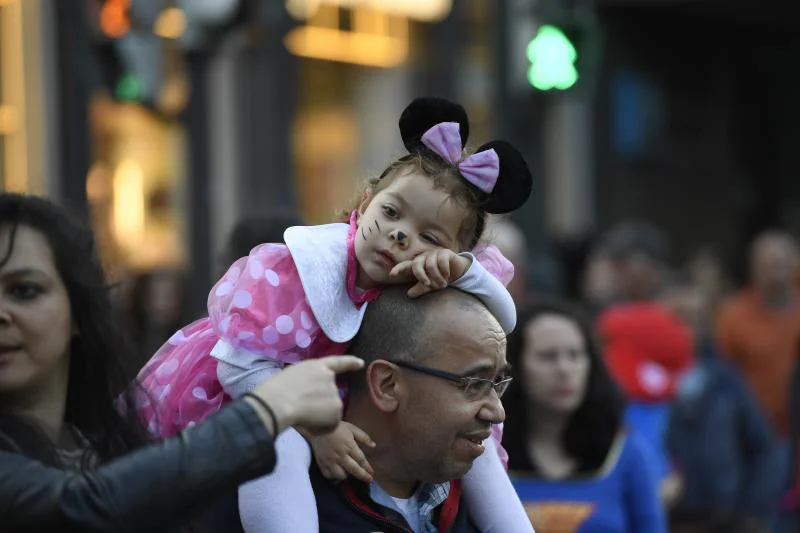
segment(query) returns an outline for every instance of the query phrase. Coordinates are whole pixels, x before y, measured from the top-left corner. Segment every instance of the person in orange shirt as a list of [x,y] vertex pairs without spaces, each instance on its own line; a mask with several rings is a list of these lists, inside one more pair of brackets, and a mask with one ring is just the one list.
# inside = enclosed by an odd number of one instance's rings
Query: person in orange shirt
[[787,232],[769,231],[758,236],[751,246],[751,284],[723,304],[717,320],[717,341],[722,352],[741,373],[753,391],[777,433],[783,437],[788,436],[788,388],[797,361],[797,349],[800,344],[800,297],[796,277],[799,261],[797,245]]
[[[779,470],[786,473],[784,487],[788,489],[792,479],[792,468],[796,455],[789,441],[789,399],[791,380],[797,365],[797,352],[800,345],[800,294],[796,279],[800,258],[797,245],[790,234],[780,231],[769,231],[761,234],[753,242],[750,253],[751,280],[748,286],[722,305],[717,321],[717,341],[722,353],[741,374],[751,389],[782,443]],[[795,531],[786,527],[793,518],[790,510],[784,509],[776,518],[772,531]]]

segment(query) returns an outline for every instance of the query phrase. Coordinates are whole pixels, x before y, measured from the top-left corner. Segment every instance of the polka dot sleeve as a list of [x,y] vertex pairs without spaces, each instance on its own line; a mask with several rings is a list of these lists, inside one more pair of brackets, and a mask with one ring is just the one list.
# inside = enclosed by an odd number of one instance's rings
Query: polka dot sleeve
[[249,256],[236,261],[214,287],[209,295],[208,304],[209,317],[216,332],[236,349],[242,349],[262,357],[288,363],[314,357],[314,341],[319,337],[324,337],[306,300],[305,293],[293,260],[287,247],[279,244],[263,244],[253,249]]

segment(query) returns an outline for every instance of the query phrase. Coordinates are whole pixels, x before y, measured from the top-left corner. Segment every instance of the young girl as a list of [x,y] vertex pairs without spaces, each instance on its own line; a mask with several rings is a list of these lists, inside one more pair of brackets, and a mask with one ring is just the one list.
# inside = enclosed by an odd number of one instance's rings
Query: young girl
[[[248,257],[235,262],[209,295],[209,316],[177,332],[143,370],[140,377],[154,404],[143,398],[142,409],[152,431],[166,437],[208,416],[231,398],[245,394],[287,364],[314,357],[344,353],[359,328],[368,302],[378,297],[381,285],[417,281],[408,294],[414,297],[449,285],[474,294],[488,306],[507,333],[513,329],[516,318],[514,304],[504,287],[513,275],[513,267],[494,247],[476,246],[482,234],[487,213],[506,213],[520,207],[531,193],[532,179],[524,160],[514,148],[500,140],[485,144],[473,156],[463,157],[469,127],[465,109],[447,100],[429,98],[412,101],[400,118],[401,135],[410,154],[397,160],[367,186],[359,206],[349,215],[349,223],[289,228],[285,234],[286,245],[266,244],[254,248]],[[315,502],[308,475],[312,451],[301,434],[289,429],[275,444],[280,459],[274,474],[240,488],[241,523],[251,532],[318,532]],[[486,444],[491,450],[478,459],[464,481],[465,495],[477,526],[483,531],[504,532],[533,531],[501,464],[500,427]],[[308,439],[324,474],[342,478],[346,472],[371,482],[370,468],[360,446],[371,446],[369,437],[351,424],[342,424],[332,435]],[[491,276],[481,261],[503,282]],[[475,249],[476,256],[461,252]]]

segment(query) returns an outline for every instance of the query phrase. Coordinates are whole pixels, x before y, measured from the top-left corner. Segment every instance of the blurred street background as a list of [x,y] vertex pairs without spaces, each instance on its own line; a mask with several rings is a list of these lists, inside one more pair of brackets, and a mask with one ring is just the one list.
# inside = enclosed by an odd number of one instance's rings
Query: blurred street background
[[[800,273],[795,239],[800,235],[800,23],[789,0],[197,0],[0,0],[0,181],[4,190],[46,195],[92,222],[124,316],[134,332],[144,361],[177,329],[204,312],[209,287],[237,255],[229,240],[236,223],[249,216],[274,217],[279,240],[281,222],[315,224],[333,221],[335,212],[348,205],[360,181],[379,172],[403,150],[397,125],[400,112],[416,96],[437,94],[464,104],[471,119],[471,141],[504,138],[522,150],[536,178],[530,202],[511,217],[492,224],[488,235],[515,264],[518,275],[510,288],[520,306],[540,295],[559,295],[598,312],[612,302],[660,300],[681,316],[698,339],[708,340],[728,356],[758,402],[779,444],[788,451],[800,409],[790,409],[791,378],[800,350],[800,306],[793,304],[780,349],[747,340],[776,338],[767,319],[738,347],[726,335],[755,323],[747,317],[720,323],[717,314],[733,291],[749,284],[760,294],[796,300]],[[792,452],[779,471],[788,473],[796,461]],[[774,232],[751,248],[754,238],[768,229]],[[782,377],[779,385],[762,377],[765,372]]]
[[791,2],[687,0],[384,0],[1,0],[0,9],[0,177],[5,190],[43,193],[92,218],[107,261],[120,278],[167,271],[186,277],[190,312],[200,312],[226,237],[241,215],[293,209],[308,223],[325,222],[349,200],[356,184],[402,152],[396,125],[399,112],[415,95],[434,94],[456,99],[468,107],[476,139],[503,137],[523,148],[537,178],[533,200],[515,216],[527,242],[526,275],[530,290],[578,295],[585,257],[595,236],[622,219],[644,218],[670,235],[673,261],[686,261],[701,254],[718,262],[734,283],[744,281],[746,244],[759,230],[778,224],[800,232],[799,130],[800,102],[795,96],[799,75],[793,61],[800,50],[800,24],[790,14]]

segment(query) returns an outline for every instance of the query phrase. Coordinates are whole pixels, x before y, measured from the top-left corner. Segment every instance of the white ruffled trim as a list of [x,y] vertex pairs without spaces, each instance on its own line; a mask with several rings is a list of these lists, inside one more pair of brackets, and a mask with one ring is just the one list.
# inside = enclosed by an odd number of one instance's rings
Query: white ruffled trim
[[297,226],[288,228],[284,234],[284,239],[296,266],[309,305],[320,327],[327,337],[337,343],[349,342],[359,330],[368,304],[364,303],[359,309],[352,301],[347,293],[347,237],[349,225],[342,223],[313,226]]

